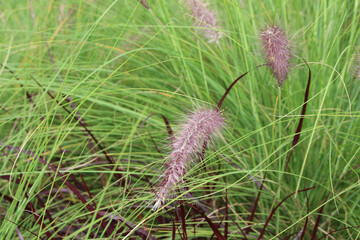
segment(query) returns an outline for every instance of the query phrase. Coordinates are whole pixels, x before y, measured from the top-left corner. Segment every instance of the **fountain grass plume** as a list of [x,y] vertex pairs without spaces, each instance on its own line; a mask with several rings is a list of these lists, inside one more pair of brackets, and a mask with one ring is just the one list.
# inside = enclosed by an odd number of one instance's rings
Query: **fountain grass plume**
[[278,83],[279,87],[281,87],[288,75],[289,71],[291,54],[290,53],[290,49],[289,42],[286,36],[284,31],[276,26],[269,26],[266,30],[261,31],[261,39],[263,43],[264,49],[266,53],[267,64],[269,65]]
[[221,36],[221,33],[216,30],[217,26],[217,20],[214,12],[208,9],[208,4],[203,2],[202,0],[188,0],[187,3],[191,11],[195,26],[200,28],[199,31],[201,31],[207,40],[211,43],[213,42],[218,43],[219,40]]
[[162,176],[162,180],[157,189],[155,202],[153,210],[160,208],[164,203],[168,196],[175,186],[182,182],[184,176],[188,169],[195,160],[198,152],[202,149],[204,142],[208,142],[212,136],[220,134],[220,131],[224,124],[224,119],[219,111],[211,109],[209,110],[197,110],[187,116],[180,128],[179,132],[175,136],[174,142],[172,144],[172,151],[168,157],[168,161],[165,165],[165,170]]

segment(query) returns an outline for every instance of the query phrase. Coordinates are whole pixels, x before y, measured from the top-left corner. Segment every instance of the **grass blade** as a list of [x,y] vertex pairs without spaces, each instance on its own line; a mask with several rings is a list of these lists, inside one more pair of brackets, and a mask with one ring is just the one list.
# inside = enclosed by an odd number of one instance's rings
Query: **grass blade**
[[[316,240],[316,233],[317,233],[320,222],[322,215],[323,209],[324,211],[325,204],[323,204],[319,210],[318,213],[312,233],[311,240]],[[325,203],[327,201],[328,197],[322,202]]]
[[258,205],[258,204],[262,191],[264,185],[263,184],[265,180],[266,176],[266,171],[261,184],[256,198],[251,207],[251,213],[248,219],[248,226],[245,232],[247,234],[249,233],[251,229],[250,225],[254,218],[256,209]]
[[292,193],[286,197],[272,210],[265,223],[262,229],[258,238],[259,240],[262,239],[263,236],[265,232],[266,228],[268,225],[272,217],[275,213],[277,209],[281,206],[282,203],[284,202],[290,197],[298,192],[302,192],[310,190],[316,188],[314,187],[310,187],[312,188],[307,188],[300,190],[296,192],[296,191]]
[[193,208],[193,210],[202,216],[206,220],[216,236],[221,240],[225,240],[224,236],[222,235],[221,234],[217,226],[212,221],[212,220],[200,211],[198,210],[196,206],[192,205],[188,205]]
[[228,218],[229,220],[228,215],[228,191],[226,188],[225,193],[226,197],[225,208],[225,220],[224,235],[225,239],[229,238],[228,237]]
[[265,66],[268,64],[262,64],[257,66],[253,69],[241,75],[233,81],[231,85],[227,88],[224,94],[218,104],[216,109],[219,111],[220,111],[222,105],[225,99],[231,90],[234,85],[241,79],[246,76],[249,72],[263,66]]
[[303,124],[305,113],[306,115],[306,109],[308,101],[310,87],[311,81],[311,70],[307,62],[304,60],[305,63],[308,68],[309,72],[307,85],[304,97],[304,102],[302,110],[300,119],[292,142],[292,148],[287,159],[287,161],[285,167],[285,172],[286,172],[289,162],[290,159],[293,153],[300,138],[300,136]]

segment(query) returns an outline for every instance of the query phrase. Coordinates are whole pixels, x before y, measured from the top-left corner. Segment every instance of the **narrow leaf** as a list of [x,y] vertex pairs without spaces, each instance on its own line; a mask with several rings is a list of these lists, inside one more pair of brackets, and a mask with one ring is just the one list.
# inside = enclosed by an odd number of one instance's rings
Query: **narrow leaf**
[[292,142],[292,148],[288,157],[287,160],[285,167],[285,171],[286,171],[289,163],[289,161],[293,153],[300,138],[300,136],[303,124],[305,113],[306,115],[306,110],[307,106],[309,93],[311,81],[311,70],[307,62],[304,59],[304,61],[308,68],[309,72],[307,85],[304,97],[304,102],[300,119]]
[[287,200],[287,199],[293,195],[298,192],[302,192],[310,190],[316,188],[314,187],[310,187],[312,188],[308,188],[300,190],[296,192],[296,191],[292,193],[283,199],[272,211],[268,217],[262,229],[258,238],[259,240],[262,239],[263,236],[265,232],[266,228],[268,225],[272,217],[275,213],[277,209],[281,206],[281,204]]

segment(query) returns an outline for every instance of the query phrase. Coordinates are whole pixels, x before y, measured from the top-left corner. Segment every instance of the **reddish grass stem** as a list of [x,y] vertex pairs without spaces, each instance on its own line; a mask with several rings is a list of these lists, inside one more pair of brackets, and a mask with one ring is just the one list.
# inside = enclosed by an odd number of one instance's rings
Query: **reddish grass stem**
[[305,60],[304,61],[308,68],[309,72],[307,86],[305,91],[303,107],[302,108],[301,116],[292,142],[292,148],[287,159],[284,172],[285,171],[286,172],[290,159],[295,149],[300,138],[300,136],[306,111],[308,100],[310,88],[311,80],[311,70],[309,66]]
[[[258,240],[261,240],[270,221],[272,217],[275,213],[276,211],[281,205],[284,202],[290,197],[296,193],[298,192],[294,192],[293,192],[282,200],[271,212],[266,221],[258,237]],[[310,190],[316,188],[314,187],[310,187],[312,188],[307,188],[297,191],[300,192],[302,192]]]

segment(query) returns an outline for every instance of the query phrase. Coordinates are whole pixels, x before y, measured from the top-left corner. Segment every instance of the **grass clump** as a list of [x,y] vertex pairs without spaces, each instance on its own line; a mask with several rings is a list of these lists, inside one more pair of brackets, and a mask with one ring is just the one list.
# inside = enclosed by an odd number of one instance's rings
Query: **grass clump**
[[[0,20],[2,24],[0,80],[0,153],[0,237],[6,239],[291,239],[358,239],[360,233],[359,182],[360,122],[358,105],[360,86],[354,79],[353,49],[359,46],[359,1],[206,1],[88,1],[63,0],[59,1],[5,1],[0,4]],[[265,21],[273,28],[273,22],[281,22],[284,29],[293,31],[299,47],[297,54],[306,60],[293,65],[288,43],[295,41],[278,28],[274,29],[277,46],[269,45],[265,63],[261,56],[257,56],[257,33]],[[180,168],[160,198],[154,212],[156,194],[162,186],[164,170],[170,166]],[[188,127],[171,128],[182,120],[178,118],[194,106],[217,106],[197,111],[182,122]],[[207,141],[220,128],[222,137],[220,141]],[[200,121],[203,111],[212,116],[206,122]],[[265,45],[274,36],[263,33]],[[197,12],[191,11],[190,2],[199,5]],[[174,153],[177,149],[188,149],[184,152]],[[264,71],[269,66],[272,72]]]

